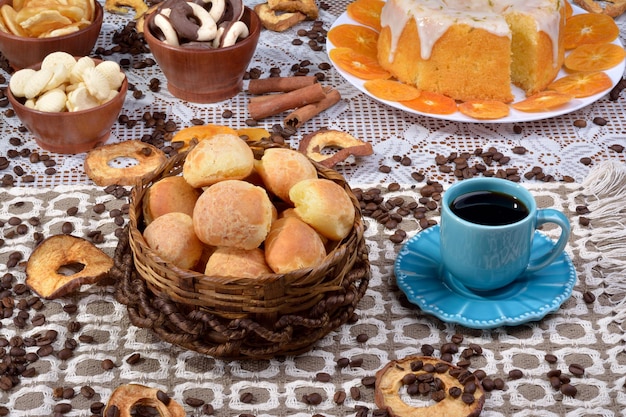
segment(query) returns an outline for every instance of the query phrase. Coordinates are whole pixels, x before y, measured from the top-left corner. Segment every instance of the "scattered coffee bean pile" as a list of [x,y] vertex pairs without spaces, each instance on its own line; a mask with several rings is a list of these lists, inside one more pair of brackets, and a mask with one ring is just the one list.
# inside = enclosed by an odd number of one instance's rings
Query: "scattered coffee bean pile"
[[[412,218],[417,220],[422,230],[438,223],[427,214],[437,211],[443,187],[440,183],[428,181],[420,190],[420,196],[416,199],[401,197],[394,197],[386,199],[383,195],[383,190],[379,188],[373,188],[365,190],[358,188],[352,190],[359,201],[363,216],[371,218],[375,220],[386,228],[395,232],[388,238],[395,243],[402,243],[407,236],[407,231],[400,227],[404,218]],[[400,185],[396,183],[392,183],[387,186],[387,191],[399,191]]]
[[[292,40],[292,45],[296,46],[307,45],[311,50],[316,52],[324,50],[324,46],[326,43],[327,30],[323,28],[324,22],[317,20],[312,22],[312,26],[309,30],[305,29],[301,29],[297,31],[297,37]],[[322,2],[319,9],[326,10],[331,6]]]

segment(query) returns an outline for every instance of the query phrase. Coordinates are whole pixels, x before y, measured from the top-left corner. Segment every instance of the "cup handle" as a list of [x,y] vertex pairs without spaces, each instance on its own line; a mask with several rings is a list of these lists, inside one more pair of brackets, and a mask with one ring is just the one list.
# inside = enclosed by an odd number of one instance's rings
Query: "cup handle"
[[545,267],[552,263],[563,251],[569,239],[571,228],[568,218],[560,211],[553,209],[541,209],[537,211],[537,227],[543,224],[550,223],[554,223],[561,227],[561,234],[557,242],[554,244],[550,250],[536,259],[531,260],[527,270],[531,272],[536,271]]

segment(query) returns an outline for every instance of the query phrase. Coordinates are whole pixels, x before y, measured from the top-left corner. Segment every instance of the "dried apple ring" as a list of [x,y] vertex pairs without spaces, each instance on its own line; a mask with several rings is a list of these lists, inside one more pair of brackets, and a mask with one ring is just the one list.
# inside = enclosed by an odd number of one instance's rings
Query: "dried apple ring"
[[[112,258],[88,241],[78,237],[63,234],[52,236],[46,239],[37,246],[30,256],[26,268],[26,283],[32,290],[45,299],[55,299],[67,295],[82,285],[95,283],[107,276],[114,263]],[[79,271],[68,275],[61,273],[64,267],[73,271],[75,266],[82,267]]]
[[[403,417],[417,415],[428,417],[443,416],[468,417],[476,417],[481,413],[485,399],[484,391],[479,380],[472,372],[436,358],[424,356],[409,356],[402,359],[391,361],[376,373],[376,380],[375,401],[378,407],[387,410],[390,417]],[[406,390],[406,395],[425,393],[419,404],[410,405],[403,400],[401,390]]]
[[[357,156],[367,156],[373,154],[373,149],[370,143],[364,142],[345,132],[334,130],[323,129],[304,136],[301,141],[299,147],[299,151],[304,153],[311,159],[325,166],[330,168],[352,155]],[[325,154],[321,152],[326,148],[332,148],[330,147],[338,148],[338,151],[333,154]]]
[[162,391],[156,388],[153,388],[138,384],[124,384],[116,388],[113,392],[104,410],[103,415],[115,415],[121,417],[131,417],[135,406],[145,406],[154,408],[160,417],[185,417],[185,413],[184,409],[180,404],[173,400]]
[[[98,186],[119,185],[134,185],[137,181],[149,176],[161,166],[167,159],[166,155],[159,149],[147,143],[137,140],[126,141],[98,147],[88,152],[84,164],[86,173]],[[137,163],[127,166],[113,166],[113,162],[117,159],[121,160],[127,158]]]

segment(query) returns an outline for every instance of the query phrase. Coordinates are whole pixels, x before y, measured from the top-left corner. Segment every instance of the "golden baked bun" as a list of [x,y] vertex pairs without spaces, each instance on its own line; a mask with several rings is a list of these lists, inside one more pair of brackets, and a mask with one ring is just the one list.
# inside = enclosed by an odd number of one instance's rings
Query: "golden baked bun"
[[157,218],[148,225],[143,232],[143,236],[150,248],[160,257],[167,262],[169,262],[183,269],[191,269],[197,264],[201,257],[204,246],[195,234],[192,219],[188,214],[177,212],[171,212],[163,215]]
[[144,221],[148,224],[161,215],[172,212],[181,212],[191,216],[196,202],[200,194],[199,190],[193,187],[181,176],[170,176],[161,179],[148,188],[142,202],[143,206]]
[[207,188],[198,199],[194,208],[193,217],[194,229],[199,239],[206,244],[213,246],[237,247],[244,249],[252,249],[261,245],[269,231],[272,221],[276,216],[276,212],[265,189],[242,180],[225,180],[217,183]]
[[276,273],[287,273],[298,269],[314,267],[318,265],[324,260],[326,253],[324,243],[316,231],[306,223],[295,216],[291,215],[279,219],[274,222],[265,241],[265,259],[272,270]]
[[308,158],[303,154],[295,150],[286,148],[271,148],[266,150],[260,161],[256,162],[256,170],[261,177],[267,190],[286,202],[291,202],[289,195],[289,191],[292,186],[301,180],[308,179],[317,178],[317,170]]
[[273,272],[266,263],[264,251],[259,248],[255,248],[248,250],[231,247],[220,247],[215,250],[209,259],[204,270],[205,275],[212,276],[220,276],[250,278],[255,278],[265,274],[270,274]]
[[330,180],[321,178],[302,180],[290,188],[289,196],[295,207],[295,212],[300,219],[307,223],[324,236],[332,240],[341,240],[349,234],[355,221],[355,210],[349,195],[341,186]]
[[254,162],[253,152],[246,142],[236,135],[224,133],[215,135],[210,138],[200,141],[188,154],[183,165],[183,176],[190,185],[197,188],[209,186],[223,180],[244,179],[252,173]]

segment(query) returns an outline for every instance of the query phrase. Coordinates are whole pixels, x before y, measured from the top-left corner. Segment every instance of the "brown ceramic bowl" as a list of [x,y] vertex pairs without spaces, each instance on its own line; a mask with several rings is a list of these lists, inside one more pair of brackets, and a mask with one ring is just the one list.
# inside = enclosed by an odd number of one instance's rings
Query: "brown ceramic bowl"
[[[16,114],[22,123],[34,137],[39,146],[54,153],[75,154],[88,151],[107,140],[111,132],[111,128],[116,121],[123,106],[128,89],[128,82],[125,78],[117,95],[111,100],[100,106],[85,110],[72,112],[47,112],[35,110],[24,105],[23,100],[15,97],[11,92],[10,88],[6,88],[6,94]],[[41,64],[37,64],[28,68],[39,69]],[[97,63],[102,61],[94,59]]]
[[[95,11],[94,20],[92,24],[76,32],[66,35],[49,38],[33,38],[17,36],[1,31],[0,32],[0,51],[7,59],[10,65],[15,69],[19,69],[29,67],[42,61],[45,56],[52,52],[63,51],[75,56],[89,56],[96,43],[100,33],[104,15],[102,5],[97,1],[95,1]],[[12,4],[14,0],[0,0],[0,7],[5,4]]]
[[212,103],[222,101],[230,98],[241,92],[243,85],[243,77],[256,49],[261,29],[261,23],[257,14],[247,6],[241,20],[247,24],[250,32],[248,37],[229,47],[211,49],[182,47],[169,45],[157,39],[149,29],[156,13],[152,13],[145,19],[144,28],[144,36],[154,57],[166,78],[168,90],[176,97],[186,101],[200,103]]

